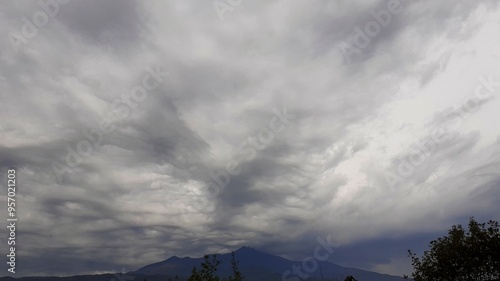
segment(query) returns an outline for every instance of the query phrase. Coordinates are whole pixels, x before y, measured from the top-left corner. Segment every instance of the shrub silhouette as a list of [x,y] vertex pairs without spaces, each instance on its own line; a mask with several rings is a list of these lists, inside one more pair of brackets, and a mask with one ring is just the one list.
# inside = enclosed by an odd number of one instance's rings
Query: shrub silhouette
[[[218,267],[220,266],[221,262],[215,254],[211,256],[211,258],[207,255],[204,256],[205,261],[201,264],[201,268],[199,271],[195,266],[192,271],[191,275],[188,279],[188,281],[221,281],[220,277],[217,274]],[[242,281],[243,277],[238,267],[238,263],[235,259],[234,252],[231,252],[231,266],[233,271],[233,275],[232,275],[227,278],[222,279],[222,281]]]
[[346,277],[344,281],[356,281],[358,280],[354,278],[354,277],[350,275]]

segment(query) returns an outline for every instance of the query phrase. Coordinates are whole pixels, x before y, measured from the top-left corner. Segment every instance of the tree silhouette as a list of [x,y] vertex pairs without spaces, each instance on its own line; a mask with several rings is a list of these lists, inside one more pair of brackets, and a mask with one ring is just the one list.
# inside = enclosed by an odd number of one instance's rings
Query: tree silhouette
[[478,223],[474,218],[470,218],[467,232],[463,229],[461,225],[454,225],[448,232],[448,236],[441,237],[430,242],[430,250],[425,251],[422,257],[418,258],[416,254],[408,250],[409,257],[411,258],[414,269],[412,276],[415,281],[439,280],[448,281],[462,280],[466,281],[470,280],[479,281],[500,278],[500,238],[499,223],[491,220],[487,223]]
[[233,276],[231,276],[229,277],[229,281],[242,281],[243,279],[243,277],[238,267],[238,263],[235,259],[235,256],[233,251],[231,254],[231,265],[233,272]]
[[[217,259],[217,255],[212,255],[211,258],[207,255],[204,256],[205,261],[201,264],[201,268],[199,271],[195,266],[192,271],[191,275],[188,279],[188,281],[220,281],[220,277],[217,274],[217,270],[221,263],[221,261]],[[228,279],[224,279],[224,281],[241,281],[244,279],[238,267],[238,263],[235,258],[234,252],[232,252],[231,257],[231,264],[233,272],[233,275],[228,277]]]
[[356,281],[358,280],[354,278],[354,277],[350,275],[346,277],[344,281]]
[[218,260],[216,255],[212,255],[212,259],[210,259],[208,255],[203,256],[205,260],[201,265],[201,269],[198,271],[196,267],[193,268],[191,276],[188,279],[188,281],[218,281],[220,280],[219,276],[215,275],[221,262],[222,261]]

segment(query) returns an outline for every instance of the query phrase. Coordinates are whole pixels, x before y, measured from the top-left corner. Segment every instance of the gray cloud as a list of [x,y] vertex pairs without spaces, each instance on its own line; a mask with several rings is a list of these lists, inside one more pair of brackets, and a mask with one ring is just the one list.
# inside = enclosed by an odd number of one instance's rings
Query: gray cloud
[[[490,98],[480,100],[473,111],[458,111],[481,83],[480,76],[499,81],[497,31],[498,5],[495,0],[479,3],[447,1],[400,1],[403,8],[358,54],[353,54],[351,63],[347,64],[338,44],[352,39],[355,27],[363,28],[374,19],[371,12],[387,8],[388,1],[377,1],[357,6],[349,2],[245,1],[219,19],[212,3],[107,1],[73,1],[60,5],[57,13],[24,42],[11,41],[23,34],[24,17],[33,22],[34,15],[43,9],[37,2],[21,1],[2,3],[0,65],[0,181],[5,182],[7,168],[16,167],[19,175],[18,212],[22,226],[19,230],[19,275],[64,275],[129,270],[173,256],[200,256],[209,252],[224,252],[246,245],[287,257],[300,259],[311,254],[317,238],[331,235],[340,246],[332,262],[395,274],[409,273],[409,261],[404,260],[408,246],[421,251],[426,241],[470,216],[498,220],[499,132],[492,124],[498,119],[499,87],[493,85]],[[449,138],[438,145],[413,172],[393,187],[386,180],[387,172],[397,173],[401,161],[413,156],[415,143],[428,141],[436,128],[445,128]],[[68,165],[69,149],[76,151],[83,140],[95,143],[102,121],[113,114],[126,115],[112,120],[113,130],[102,135],[102,141],[58,180],[52,164]],[[169,73],[141,100],[131,100],[130,94],[150,73],[147,67]],[[282,109],[295,117],[266,144],[258,138]],[[232,160],[239,169],[217,193],[209,193],[214,181],[210,174],[225,171]]]

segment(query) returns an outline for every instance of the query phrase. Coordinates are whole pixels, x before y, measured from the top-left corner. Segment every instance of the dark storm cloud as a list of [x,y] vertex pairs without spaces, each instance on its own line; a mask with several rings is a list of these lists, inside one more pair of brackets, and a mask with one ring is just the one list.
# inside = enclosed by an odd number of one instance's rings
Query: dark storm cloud
[[[471,214],[486,218],[496,215],[499,183],[499,131],[489,126],[497,117],[499,87],[493,82],[491,98],[482,100],[457,124],[455,105],[462,106],[465,98],[473,94],[481,76],[499,81],[496,53],[500,44],[496,38],[497,2],[401,1],[402,12],[392,15],[389,23],[347,64],[338,44],[351,41],[357,27],[362,29],[375,18],[372,13],[387,9],[389,0],[354,4],[348,1],[284,2],[246,1],[225,14],[222,22],[210,1],[205,3],[145,1],[75,1],[59,5],[59,11],[25,41],[12,42],[13,34],[25,36],[23,26],[44,8],[36,2],[19,1],[2,4],[0,52],[0,171],[16,166],[22,186],[17,194],[23,227],[18,234],[22,242],[18,252],[23,258],[20,275],[46,274],[64,275],[129,270],[173,256],[199,256],[211,252],[225,252],[245,245],[300,260],[316,247],[316,238],[330,235],[339,246],[333,262],[391,273],[408,273],[408,264],[402,260],[406,248],[422,249],[429,238]],[[425,161],[395,187],[389,185],[385,176],[389,172],[397,173],[401,160],[410,159],[415,143],[429,140],[435,128],[450,129],[447,142],[439,143]],[[264,145],[261,133],[270,129],[277,112],[285,110],[294,117]],[[164,76],[141,99],[130,95],[154,69]],[[210,173],[224,173],[232,160],[239,169],[225,186],[212,193],[209,188],[216,183]],[[100,136],[100,122],[117,111],[126,116],[112,120],[113,130]],[[68,160],[80,156],[81,160],[58,179],[52,164],[68,165]],[[83,140],[94,144],[89,155],[76,155]]]
[[133,1],[99,1],[93,0],[91,1],[73,1],[68,5],[64,6],[64,9],[57,18],[63,24],[69,28],[68,32],[82,36],[85,40],[89,40],[88,44],[96,44],[109,45],[117,49],[120,49],[129,45],[139,45],[141,38],[141,33],[145,31],[143,15],[141,13],[140,5]]

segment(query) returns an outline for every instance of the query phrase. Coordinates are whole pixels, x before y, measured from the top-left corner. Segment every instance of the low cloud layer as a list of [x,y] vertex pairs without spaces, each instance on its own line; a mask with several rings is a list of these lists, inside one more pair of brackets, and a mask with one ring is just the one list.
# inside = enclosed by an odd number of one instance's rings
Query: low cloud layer
[[[5,184],[8,168],[15,167],[18,172],[18,275],[67,275],[128,270],[173,256],[199,256],[211,252],[226,252],[245,245],[297,260],[312,254],[317,238],[330,236],[340,247],[330,260],[343,265],[394,274],[411,273],[405,249],[423,250],[427,243],[454,224],[464,223],[469,216],[498,220],[500,193],[500,131],[497,125],[500,102],[499,7],[495,1],[369,1],[360,5],[345,1],[273,1],[164,2],[55,0],[38,2],[18,1],[1,3],[0,78],[0,181]],[[3,251],[7,249],[5,233],[0,242]],[[6,188],[2,188],[1,200],[7,202]],[[6,219],[5,209],[0,217]]]

